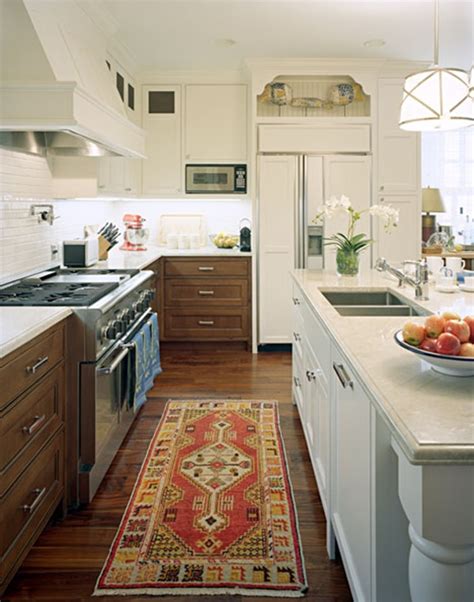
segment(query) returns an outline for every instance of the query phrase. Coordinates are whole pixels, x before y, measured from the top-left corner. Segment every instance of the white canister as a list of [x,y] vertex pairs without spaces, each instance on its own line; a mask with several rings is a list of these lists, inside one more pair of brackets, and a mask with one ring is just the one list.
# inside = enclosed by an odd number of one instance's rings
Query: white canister
[[465,261],[459,257],[446,257],[446,266],[450,269],[455,273],[459,272],[463,269],[465,265]]
[[200,246],[200,235],[197,233],[193,233],[189,235],[190,244],[190,248],[193,249],[198,249]]
[[189,249],[190,247],[190,240],[189,235],[185,234],[180,234],[178,237],[178,248],[181,250]]
[[170,249],[177,249],[178,247],[178,238],[177,234],[173,233],[169,233],[166,238],[167,244],[167,248]]

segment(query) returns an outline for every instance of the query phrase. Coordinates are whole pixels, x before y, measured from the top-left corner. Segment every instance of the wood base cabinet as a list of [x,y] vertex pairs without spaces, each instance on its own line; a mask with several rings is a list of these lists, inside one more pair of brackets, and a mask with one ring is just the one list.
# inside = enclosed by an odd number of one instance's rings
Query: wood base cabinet
[[180,341],[199,342],[203,341],[224,342],[238,341],[246,343],[251,348],[251,265],[249,257],[236,258],[203,257],[188,258],[165,258],[163,266],[163,295],[164,307],[162,341]]
[[64,354],[65,329],[63,323],[52,328],[18,350],[11,353],[0,362],[0,390],[2,394],[0,401],[0,593],[4,591],[29,550],[60,504],[64,512],[65,468],[65,377]]

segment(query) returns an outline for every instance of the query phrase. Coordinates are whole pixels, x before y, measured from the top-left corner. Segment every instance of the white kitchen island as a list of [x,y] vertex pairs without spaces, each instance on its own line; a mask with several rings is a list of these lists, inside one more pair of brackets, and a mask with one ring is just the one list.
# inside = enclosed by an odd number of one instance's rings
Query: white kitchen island
[[431,291],[429,301],[415,301],[413,288],[398,289],[396,280],[374,271],[354,278],[340,278],[332,273],[298,270],[293,273],[293,396],[299,410],[319,490],[328,521],[328,552],[333,557],[335,536],[343,559],[353,595],[356,600],[446,602],[474,600],[474,378],[450,377],[435,372],[417,357],[396,345],[392,336],[409,319],[422,322],[424,317],[342,317],[323,295],[324,291],[391,291],[428,312],[455,310],[463,316],[474,313],[474,295],[468,293],[449,295]]

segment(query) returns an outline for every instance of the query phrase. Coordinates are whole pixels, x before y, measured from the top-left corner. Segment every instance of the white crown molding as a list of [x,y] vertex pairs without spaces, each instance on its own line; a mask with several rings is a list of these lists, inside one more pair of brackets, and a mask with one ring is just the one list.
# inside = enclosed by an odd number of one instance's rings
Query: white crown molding
[[222,84],[247,83],[248,79],[245,72],[241,70],[232,70],[146,70],[137,74],[137,81],[143,85],[162,84],[206,83],[218,83]]

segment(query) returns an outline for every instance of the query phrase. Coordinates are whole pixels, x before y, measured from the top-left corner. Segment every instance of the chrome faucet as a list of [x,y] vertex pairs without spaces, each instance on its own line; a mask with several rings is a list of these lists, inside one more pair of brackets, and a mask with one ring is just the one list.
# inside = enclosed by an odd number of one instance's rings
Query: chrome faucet
[[425,258],[419,261],[407,260],[403,262],[403,265],[416,265],[415,278],[390,265],[384,258],[378,258],[374,268],[381,272],[386,271],[397,278],[399,287],[406,283],[415,288],[415,299],[422,300],[429,300],[428,293],[429,288],[428,281],[428,275],[429,275],[427,262]]

